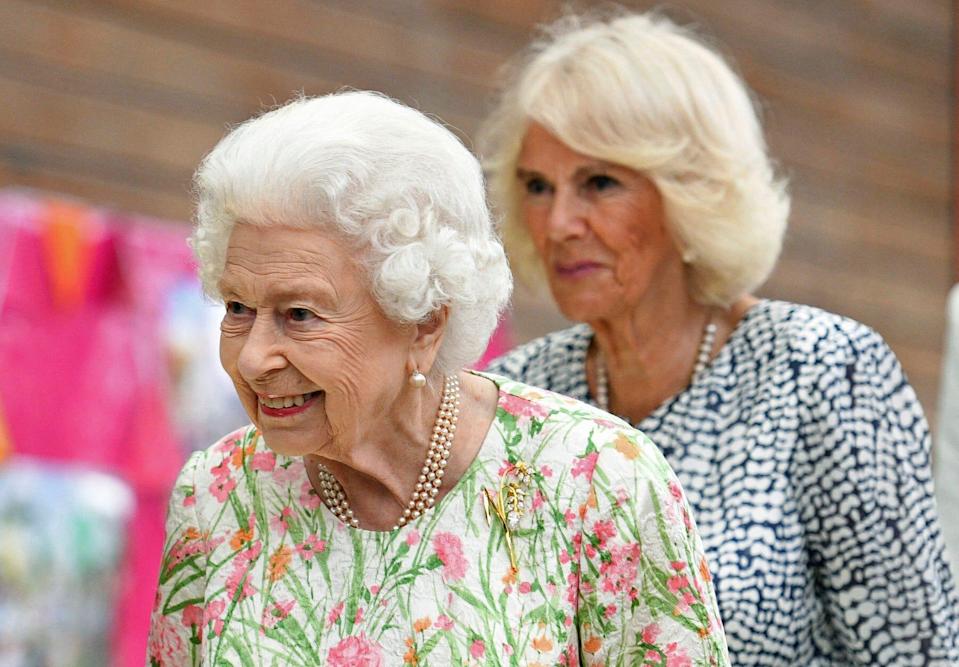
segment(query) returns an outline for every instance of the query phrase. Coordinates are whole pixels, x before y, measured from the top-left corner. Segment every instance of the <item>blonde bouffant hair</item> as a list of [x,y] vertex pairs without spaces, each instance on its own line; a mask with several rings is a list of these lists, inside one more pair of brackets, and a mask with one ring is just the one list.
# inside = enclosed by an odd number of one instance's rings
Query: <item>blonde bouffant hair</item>
[[536,122],[576,152],[642,172],[661,192],[668,224],[687,264],[691,297],[703,304],[725,306],[765,282],[780,253],[790,206],[785,180],[777,174],[767,149],[757,111],[747,87],[726,61],[691,30],[658,13],[633,14],[620,12],[611,17],[566,16],[543,28],[542,34],[513,65],[493,112],[481,130],[479,142],[492,198],[505,218],[504,238],[514,271],[531,284],[542,284],[543,270],[520,214],[520,186],[515,169],[527,126]]

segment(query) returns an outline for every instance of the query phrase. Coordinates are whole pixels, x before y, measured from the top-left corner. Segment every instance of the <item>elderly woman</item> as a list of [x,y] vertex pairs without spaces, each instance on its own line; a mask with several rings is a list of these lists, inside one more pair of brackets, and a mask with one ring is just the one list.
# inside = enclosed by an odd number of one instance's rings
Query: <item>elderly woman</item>
[[790,201],[768,158],[761,128],[746,87],[719,55],[687,30],[659,15],[619,15],[610,19],[564,19],[549,27],[516,68],[486,128],[482,142],[493,194],[507,216],[505,236],[515,269],[547,283],[560,310],[577,325],[531,342],[493,362],[488,370],[598,405],[635,425],[661,448],[686,489],[706,545],[733,665],[835,665],[952,664],[959,659],[956,595],[946,564],[931,491],[928,429],[916,397],[891,351],[874,331],[853,321],[810,307],[752,297],[776,263]]
[[661,455],[640,433],[590,406],[503,379],[461,370],[481,354],[512,286],[504,252],[492,229],[479,164],[451,133],[419,113],[371,93],[353,92],[291,102],[235,129],[203,161],[196,178],[199,201],[194,244],[206,290],[225,304],[220,356],[253,423],[190,458],[175,486],[149,648],[150,665],[315,665],[484,664],[728,664],[708,568],[682,490]]

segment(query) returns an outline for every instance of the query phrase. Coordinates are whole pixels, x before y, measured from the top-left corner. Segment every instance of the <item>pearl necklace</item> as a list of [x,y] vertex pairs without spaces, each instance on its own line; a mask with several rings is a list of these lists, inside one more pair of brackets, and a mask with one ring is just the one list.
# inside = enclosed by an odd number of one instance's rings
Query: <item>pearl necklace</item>
[[[433,429],[426,459],[408,505],[391,530],[395,530],[418,517],[435,503],[449,459],[459,415],[459,380],[455,375],[445,378],[442,398]],[[332,473],[322,464],[318,464],[317,474],[321,489],[323,501],[333,514],[343,522],[354,528],[358,528],[359,524],[350,506],[344,489]]]
[[[704,327],[702,336],[690,382],[692,385],[708,364],[715,339],[717,327],[710,317]],[[609,412],[608,376],[607,369],[601,353],[597,351],[596,364],[596,405],[604,411]]]

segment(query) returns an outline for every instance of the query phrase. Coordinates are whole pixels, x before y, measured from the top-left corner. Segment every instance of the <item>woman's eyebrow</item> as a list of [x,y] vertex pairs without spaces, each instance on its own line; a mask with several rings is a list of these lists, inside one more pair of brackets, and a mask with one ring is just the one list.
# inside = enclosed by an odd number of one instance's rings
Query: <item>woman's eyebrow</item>
[[305,298],[317,301],[324,305],[335,305],[337,294],[333,286],[327,283],[318,281],[288,281],[270,289],[269,294],[274,300],[287,301]]
[[541,174],[534,170],[528,170],[521,167],[516,167],[516,174],[517,178],[527,178],[534,177],[543,178]]
[[[604,161],[597,160],[577,167],[573,174],[574,178],[581,178],[585,176],[590,175],[598,171],[607,172],[617,166]],[[522,167],[516,167],[516,174],[517,178],[529,178],[533,177],[540,178],[547,180],[543,175],[534,170],[526,169]]]
[[223,274],[217,282],[217,289],[221,296],[225,297],[228,296],[238,296],[238,292],[235,285]]

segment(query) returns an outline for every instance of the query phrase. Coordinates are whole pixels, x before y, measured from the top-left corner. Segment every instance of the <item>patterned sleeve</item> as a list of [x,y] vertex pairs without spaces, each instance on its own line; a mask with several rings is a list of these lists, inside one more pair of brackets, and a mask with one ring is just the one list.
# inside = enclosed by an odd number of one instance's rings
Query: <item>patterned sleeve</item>
[[[849,664],[959,664],[959,628],[955,588],[945,558],[932,492],[929,430],[920,405],[895,356],[876,333],[860,325],[845,325],[839,343],[824,336],[815,350],[797,350],[796,361],[804,445],[797,453],[795,478],[807,535],[810,561],[836,642],[844,645]],[[815,363],[797,361],[802,357],[816,359]]]
[[635,430],[619,429],[612,441],[597,451],[588,499],[581,509],[582,530],[579,536],[580,589],[578,624],[582,665],[728,665],[728,653],[709,571],[687,501],[671,469],[650,441]]
[[189,459],[178,476],[168,507],[166,523],[166,535],[157,592],[152,613],[146,663],[148,667],[200,665],[200,648],[204,621],[204,591],[206,575],[206,555],[210,539],[201,529],[195,507],[196,500],[195,473],[205,453],[196,451]]

